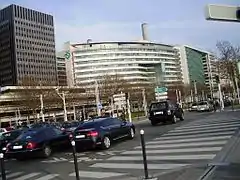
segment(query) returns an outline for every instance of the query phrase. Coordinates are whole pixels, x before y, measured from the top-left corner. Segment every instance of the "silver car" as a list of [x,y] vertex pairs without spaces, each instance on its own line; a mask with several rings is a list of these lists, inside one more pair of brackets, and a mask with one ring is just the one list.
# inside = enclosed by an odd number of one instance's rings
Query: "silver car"
[[203,102],[199,102],[197,106],[197,110],[198,112],[209,111],[209,112],[214,110],[213,106],[207,101],[201,101]]

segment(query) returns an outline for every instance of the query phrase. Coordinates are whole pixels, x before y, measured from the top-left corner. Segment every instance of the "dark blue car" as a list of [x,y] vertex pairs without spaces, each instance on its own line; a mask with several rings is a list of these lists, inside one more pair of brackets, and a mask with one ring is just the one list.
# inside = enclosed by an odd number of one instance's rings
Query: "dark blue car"
[[117,118],[107,117],[103,118],[99,118],[90,120],[81,124],[73,133],[73,137],[76,143],[76,147],[79,148],[93,148],[100,147],[103,149],[109,149],[113,141],[119,140],[125,138],[130,138],[130,139],[134,138],[135,134],[135,128],[133,124],[128,122],[129,121],[124,121]]
[[41,127],[39,128],[32,128],[26,131],[19,136],[13,141],[8,144],[6,148],[6,153],[8,157],[15,158],[18,160],[23,160],[28,157],[36,156],[45,157],[45,158],[49,157],[52,153],[52,152],[56,150],[60,150],[66,147],[66,148],[70,146],[70,143],[68,135],[60,130],[56,128],[52,127]]

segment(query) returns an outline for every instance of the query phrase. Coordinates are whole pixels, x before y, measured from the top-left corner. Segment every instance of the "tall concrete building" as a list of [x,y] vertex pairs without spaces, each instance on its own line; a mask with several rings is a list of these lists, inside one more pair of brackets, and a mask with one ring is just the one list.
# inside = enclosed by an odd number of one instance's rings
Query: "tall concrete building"
[[12,5],[0,10],[0,86],[9,85],[19,85],[27,77],[31,77],[34,81],[39,82],[43,82],[50,83],[53,85],[57,85],[56,64],[55,42],[54,33],[54,27],[53,16],[19,6],[15,5]]
[[64,55],[60,52],[61,53],[57,53],[57,58],[56,56],[57,60],[57,74],[58,86],[67,86],[67,80],[66,67],[66,63]]

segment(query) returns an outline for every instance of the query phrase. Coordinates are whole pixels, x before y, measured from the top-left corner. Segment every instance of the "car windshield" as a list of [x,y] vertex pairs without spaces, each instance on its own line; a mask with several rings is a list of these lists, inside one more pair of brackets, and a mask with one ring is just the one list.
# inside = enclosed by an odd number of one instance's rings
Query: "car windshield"
[[70,123],[65,123],[61,126],[64,128],[67,128],[76,127],[80,124],[77,122],[74,122]]
[[21,133],[21,131],[11,131],[9,132],[3,133],[0,138],[1,140],[6,139],[16,139]]
[[88,122],[85,122],[79,126],[79,129],[91,129],[96,127],[96,123],[98,122],[90,121],[86,121]]
[[161,102],[157,103],[153,103],[150,108],[151,111],[162,110],[167,108],[167,103],[165,102]]
[[30,130],[32,131],[27,131],[22,134],[15,139],[17,140],[24,140],[31,139],[36,136],[36,135],[38,131]]
[[207,102],[199,102],[198,105],[207,105]]

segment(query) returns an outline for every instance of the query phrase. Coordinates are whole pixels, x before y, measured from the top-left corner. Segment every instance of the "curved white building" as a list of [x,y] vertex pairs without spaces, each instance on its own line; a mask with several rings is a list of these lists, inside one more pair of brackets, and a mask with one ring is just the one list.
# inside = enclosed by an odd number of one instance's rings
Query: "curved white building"
[[179,55],[179,51],[170,45],[154,43],[145,41],[137,42],[94,42],[88,41],[87,43],[77,44],[69,44],[68,49],[71,55],[68,62],[69,66],[73,70],[69,72],[74,80],[72,81],[73,85],[77,84],[86,88],[91,88],[94,84],[95,81],[101,81],[105,75],[115,75],[126,80],[130,83],[143,85],[156,83],[161,86],[175,86],[182,83],[182,76]]

